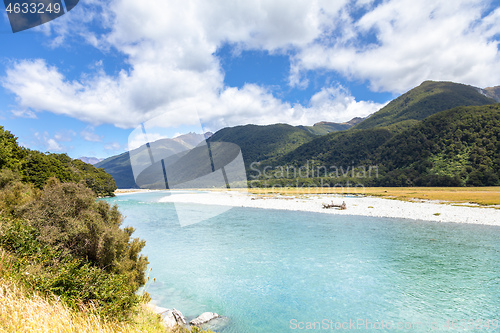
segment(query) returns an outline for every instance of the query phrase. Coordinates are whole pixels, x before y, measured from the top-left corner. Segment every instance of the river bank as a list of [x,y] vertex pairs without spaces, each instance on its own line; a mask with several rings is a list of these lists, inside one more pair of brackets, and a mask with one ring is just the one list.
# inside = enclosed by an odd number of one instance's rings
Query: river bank
[[[405,201],[375,197],[331,194],[310,195],[250,194],[234,191],[208,191],[184,193],[172,191],[172,195],[162,198],[159,202],[190,203],[212,205],[218,205],[234,207],[246,207],[311,212],[344,215],[357,215],[375,217],[401,218],[441,222],[469,223],[500,226],[500,210],[493,207],[473,206],[469,204],[447,203],[449,202],[420,200],[416,202]],[[346,202],[347,210],[329,209],[323,209],[323,204],[335,203],[339,205]]]

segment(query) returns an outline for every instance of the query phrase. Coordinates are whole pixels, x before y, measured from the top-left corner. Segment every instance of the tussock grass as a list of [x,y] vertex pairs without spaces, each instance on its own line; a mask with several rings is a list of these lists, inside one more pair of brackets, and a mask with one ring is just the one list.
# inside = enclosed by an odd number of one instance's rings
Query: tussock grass
[[[102,317],[92,308],[81,305],[79,309],[71,308],[63,303],[58,297],[39,294],[30,289],[20,287],[18,274],[11,269],[16,260],[0,247],[0,332],[30,332],[85,333],[89,332],[106,333],[110,332],[131,333],[147,332],[158,333],[188,333],[188,329],[177,327],[168,330],[162,322],[160,316],[155,313],[144,303],[138,305],[128,321],[120,321]],[[192,333],[214,333],[208,330],[202,331],[193,327]]]
[[36,294],[27,295],[10,282],[3,279],[0,282],[0,327],[2,332],[93,332],[115,332],[119,331],[128,332],[132,332],[131,330],[127,330],[126,325],[111,323],[102,323],[99,317],[93,314],[89,311],[75,311],[71,310],[56,299],[48,300]]
[[95,332],[100,333],[112,333],[116,332],[131,333],[147,332],[178,333],[189,332],[179,327],[170,331],[161,322],[159,316],[155,314],[143,304],[130,322],[120,322],[104,321],[97,315],[85,308],[78,311],[69,308],[55,298],[48,299],[34,293],[28,294],[18,288],[11,282],[2,278],[0,282],[0,332],[28,332],[87,333]]
[[316,187],[305,188],[253,188],[249,189],[250,193],[265,195],[270,194],[295,195],[326,194],[360,195],[375,196],[407,201],[416,200],[436,200],[457,203],[466,203],[484,205],[500,205],[500,187],[374,187],[326,188]]

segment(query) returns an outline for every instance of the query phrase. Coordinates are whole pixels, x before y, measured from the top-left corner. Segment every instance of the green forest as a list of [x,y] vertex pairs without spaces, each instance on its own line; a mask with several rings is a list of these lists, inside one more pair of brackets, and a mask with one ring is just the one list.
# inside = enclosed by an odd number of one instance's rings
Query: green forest
[[[265,151],[269,146],[261,147],[259,140],[247,136],[248,140],[243,139],[244,131],[240,131],[238,138],[224,137],[225,140],[236,143],[240,146],[245,159],[250,186],[332,186],[350,184],[368,186],[491,186],[500,185],[500,104],[479,92],[477,88],[456,83],[428,81],[402,95],[368,118],[349,129],[316,136],[293,149],[268,152],[269,158],[247,154],[248,151]],[[286,135],[275,128],[272,135],[286,140]],[[282,170],[299,170],[303,173],[283,173]],[[263,174],[264,169],[274,171]],[[368,174],[367,169],[376,171]]]
[[116,185],[112,177],[102,170],[77,160],[73,160],[64,154],[46,154],[20,147],[14,135],[0,127],[0,280],[4,283],[12,283],[26,294],[43,295],[49,299],[56,297],[67,306],[77,312],[83,309],[94,313],[104,320],[127,321],[145,296],[137,294],[138,289],[146,283],[145,271],[148,263],[147,258],[139,254],[146,242],[132,237],[134,229],[121,227],[123,218],[116,206],[97,200],[98,196],[113,195]]
[[[248,125],[223,128],[207,140],[215,148],[217,143],[228,142],[240,147],[245,164],[249,187],[283,186],[342,186],[349,184],[368,186],[491,186],[500,185],[499,140],[499,106],[494,95],[478,88],[458,83],[427,81],[390,102],[377,112],[366,118],[356,118],[345,124],[321,122],[313,126],[295,126],[280,124],[262,126]],[[114,177],[120,188],[136,187],[128,154],[124,153],[107,159],[100,164]],[[190,158],[183,165],[204,165],[203,156],[197,161],[193,151],[184,158]],[[141,186],[153,188],[157,185],[154,180],[146,181],[147,175],[141,175]]]
[[65,154],[42,153],[37,151],[18,146],[16,137],[11,133],[0,126],[0,169],[9,169],[16,173],[23,182],[31,184],[41,190],[52,176],[62,182],[82,182],[97,195],[102,197],[107,196],[114,196],[114,191],[117,189],[115,181],[112,176],[105,172],[104,169],[98,169],[91,165],[83,162],[77,159],[74,160]]

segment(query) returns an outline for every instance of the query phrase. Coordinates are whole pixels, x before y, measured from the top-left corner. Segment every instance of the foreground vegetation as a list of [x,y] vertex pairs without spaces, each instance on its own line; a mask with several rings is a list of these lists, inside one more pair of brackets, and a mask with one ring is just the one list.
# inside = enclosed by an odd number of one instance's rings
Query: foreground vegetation
[[91,165],[78,160],[73,160],[65,154],[61,154],[43,153],[18,146],[17,138],[11,133],[0,126],[0,169],[9,169],[18,173],[23,182],[32,184],[36,188],[41,189],[52,176],[62,182],[82,182],[99,196],[113,196],[113,193],[116,188],[116,184],[112,176],[108,174],[102,169],[98,169]]
[[[47,297],[34,293],[30,293],[20,289],[12,282],[4,278],[0,282],[0,298],[2,299],[0,309],[0,331],[5,332],[98,332],[106,333],[117,332],[166,332],[157,315],[153,313],[145,306],[139,306],[136,312],[129,322],[105,321],[93,312],[86,309],[75,310],[69,307],[55,297]],[[7,263],[0,261],[0,266]]]
[[[166,332],[159,316],[146,309],[144,304],[150,301],[148,293],[138,293],[139,288],[146,283],[145,271],[148,263],[147,258],[140,254],[146,242],[132,236],[135,229],[128,227],[122,228],[123,217],[115,206],[97,200],[98,196],[111,195],[116,187],[110,175],[83,162],[71,160],[67,155],[45,154],[20,147],[12,134],[0,127],[0,332]],[[177,332],[186,331],[178,327]]]

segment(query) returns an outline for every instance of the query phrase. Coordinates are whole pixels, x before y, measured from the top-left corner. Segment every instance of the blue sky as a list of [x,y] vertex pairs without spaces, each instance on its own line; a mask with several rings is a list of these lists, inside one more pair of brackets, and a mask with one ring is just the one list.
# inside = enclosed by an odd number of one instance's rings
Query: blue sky
[[[15,134],[23,146],[43,151],[64,152],[75,158],[82,156],[107,157],[127,150],[130,134],[139,124],[163,115],[169,122],[163,126],[195,125],[198,116],[206,130],[215,131],[223,127],[252,123],[257,124],[285,123],[311,125],[319,121],[344,122],[356,116],[366,116],[378,110],[389,101],[426,80],[446,80],[484,87],[500,85],[500,1],[482,0],[377,0],[286,0],[221,1],[114,0],[110,1],[82,0],[71,12],[43,26],[12,34],[3,5],[0,20],[0,124]],[[192,114],[186,111],[187,106],[197,111]]]

